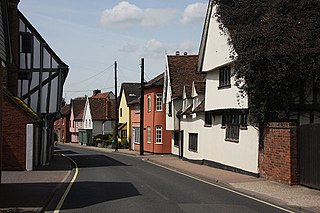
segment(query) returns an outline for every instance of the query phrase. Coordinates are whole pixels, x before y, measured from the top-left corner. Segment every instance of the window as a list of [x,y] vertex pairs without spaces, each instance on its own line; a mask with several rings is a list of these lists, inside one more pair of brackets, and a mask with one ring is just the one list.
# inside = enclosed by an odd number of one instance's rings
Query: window
[[133,127],[132,131],[133,129],[133,137],[132,137],[134,141],[134,143],[135,143],[139,144],[140,142],[140,127]]
[[222,128],[226,128],[226,134],[225,139],[226,141],[235,142],[239,142],[239,139],[240,129],[246,129],[247,127],[247,115],[245,114],[224,114],[226,115],[222,115]]
[[198,134],[196,133],[189,133],[189,151],[196,152],[197,152],[198,144]]
[[65,138],[64,130],[62,130],[62,137],[63,143]]
[[91,124],[91,119],[89,119],[89,126],[91,129],[92,122]]
[[172,102],[169,102],[167,105],[168,112],[168,116],[171,117],[172,115]]
[[156,144],[162,144],[162,127],[160,126],[156,126],[155,131],[156,129]]
[[162,111],[162,93],[157,93],[156,96],[156,111]]
[[121,130],[121,139],[123,139],[127,138],[127,131],[125,130]]
[[147,97],[147,108],[148,112],[151,112],[151,97],[149,94]]
[[175,147],[179,147],[180,136],[180,132],[179,131],[175,131],[174,134],[174,145]]
[[205,112],[205,126],[212,126],[212,114],[208,112]]
[[227,67],[220,68],[219,71],[219,88],[222,87],[230,87],[231,85],[231,69],[228,65]]
[[147,128],[147,143],[151,143],[151,128],[149,125]]
[[21,53],[31,53],[32,51],[32,34],[30,33],[22,33],[21,36]]
[[135,114],[140,114],[140,105],[136,105],[135,108]]
[[86,118],[85,125],[86,129],[88,126],[88,120]]
[[119,116],[122,117],[122,108],[120,108],[119,112]]

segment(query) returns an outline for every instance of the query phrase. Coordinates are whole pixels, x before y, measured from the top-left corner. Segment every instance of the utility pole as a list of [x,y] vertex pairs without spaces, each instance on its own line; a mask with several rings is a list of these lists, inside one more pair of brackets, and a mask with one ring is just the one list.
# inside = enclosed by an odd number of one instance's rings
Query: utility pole
[[116,148],[115,148],[117,151],[118,143],[118,119],[119,121],[118,115],[119,117],[118,112],[119,114],[118,109],[118,102],[117,85],[117,63],[115,60],[114,64],[115,74],[115,100],[116,104],[115,102],[116,110],[116,117],[114,131],[115,136],[114,134],[115,144]]
[[140,108],[140,155],[144,155],[144,58],[141,58],[141,85]]

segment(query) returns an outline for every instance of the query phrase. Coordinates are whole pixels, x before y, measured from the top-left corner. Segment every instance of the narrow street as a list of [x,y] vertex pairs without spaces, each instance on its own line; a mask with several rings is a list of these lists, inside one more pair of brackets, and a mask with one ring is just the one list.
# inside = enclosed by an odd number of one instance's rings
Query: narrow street
[[85,149],[59,145],[58,152],[62,153],[69,157],[76,162],[79,169],[78,175],[60,210],[62,212],[281,212],[281,210],[248,198],[224,190],[176,173],[154,165],[144,161],[136,157],[113,153],[107,154]]

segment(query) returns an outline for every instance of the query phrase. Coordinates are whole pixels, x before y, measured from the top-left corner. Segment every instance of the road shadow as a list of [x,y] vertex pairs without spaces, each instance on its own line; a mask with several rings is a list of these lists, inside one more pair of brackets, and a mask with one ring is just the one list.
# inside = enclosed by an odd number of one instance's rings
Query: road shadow
[[73,166],[71,161],[65,157],[59,154],[54,154],[52,158],[49,163],[49,165],[40,166],[36,166],[34,170],[37,171],[63,171],[72,170]]
[[76,182],[72,187],[72,189],[69,194],[62,207],[61,210],[77,209],[86,207],[110,201],[122,199],[132,197],[139,196],[141,195],[137,189],[136,189],[132,183],[126,182]]
[[[56,183],[16,183],[14,184],[1,184],[0,197],[0,212],[33,212],[29,209],[43,208],[48,202],[51,197],[47,196],[53,193],[57,185],[60,184],[62,188],[66,188],[68,184]],[[130,197],[141,195],[135,187],[131,183],[125,182],[76,182],[73,186],[64,204],[62,209],[70,209],[81,208],[105,202]],[[52,208],[48,211],[53,211],[54,207]]]

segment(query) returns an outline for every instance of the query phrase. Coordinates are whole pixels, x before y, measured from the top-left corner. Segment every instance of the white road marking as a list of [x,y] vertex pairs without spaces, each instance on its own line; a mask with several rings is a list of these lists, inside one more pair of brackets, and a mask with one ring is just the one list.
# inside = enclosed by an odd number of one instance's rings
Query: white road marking
[[55,207],[54,213],[59,213],[64,202],[70,190],[78,175],[78,166],[76,162],[69,157],[63,154],[61,155],[67,158],[73,162],[75,166],[75,173],[72,179],[63,195],[60,200],[56,208]]
[[225,190],[239,195],[259,202],[270,206],[289,213],[295,213],[292,211],[284,208],[270,203],[259,199],[245,194],[228,188],[215,184],[210,182],[188,174],[182,172],[165,166],[148,160],[146,159],[141,159],[144,161],[152,164],[163,168],[174,172],[185,176],[196,180],[202,182],[219,188]]

